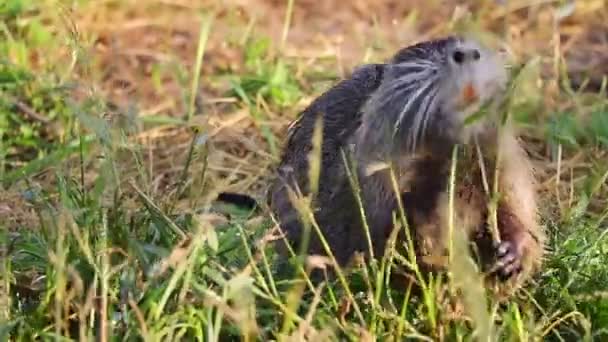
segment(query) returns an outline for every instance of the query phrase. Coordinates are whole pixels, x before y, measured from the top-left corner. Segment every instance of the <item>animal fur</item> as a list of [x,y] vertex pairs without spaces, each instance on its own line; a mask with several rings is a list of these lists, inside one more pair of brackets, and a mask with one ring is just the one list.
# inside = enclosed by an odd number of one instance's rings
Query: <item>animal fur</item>
[[[288,242],[297,250],[302,242],[303,225],[300,214],[294,205],[293,194],[309,195],[309,159],[315,122],[320,116],[323,124],[319,189],[311,204],[315,219],[339,264],[345,267],[357,251],[369,256],[382,257],[394,226],[393,216],[402,200],[420,266],[424,270],[440,270],[445,268],[433,254],[444,254],[447,245],[448,209],[448,186],[452,148],[459,143],[472,152],[472,136],[479,139],[488,179],[492,179],[496,163],[496,155],[500,155],[498,190],[502,195],[496,211],[500,242],[494,242],[489,234],[487,205],[489,197],[484,188],[480,164],[474,159],[462,161],[455,193],[455,228],[464,231],[479,253],[481,265],[487,271],[492,265],[498,268],[490,283],[502,288],[515,289],[541,266],[544,238],[537,216],[533,170],[527,156],[510,128],[497,130],[496,122],[488,118],[470,127],[463,126],[464,118],[478,109],[482,102],[500,96],[506,75],[494,53],[473,41],[457,37],[449,37],[404,48],[387,63],[364,65],[312,102],[290,129],[275,182],[270,187],[269,204]],[[351,185],[343,155],[356,164],[355,171],[366,221],[362,219],[359,203]],[[313,231],[310,235],[308,254],[326,254],[320,239]],[[395,172],[399,195],[395,196],[389,165]],[[369,228],[373,247],[369,250],[364,221]],[[287,254],[287,247],[280,241],[277,247],[282,254]],[[405,240],[402,233],[398,239],[398,246],[405,247]]]

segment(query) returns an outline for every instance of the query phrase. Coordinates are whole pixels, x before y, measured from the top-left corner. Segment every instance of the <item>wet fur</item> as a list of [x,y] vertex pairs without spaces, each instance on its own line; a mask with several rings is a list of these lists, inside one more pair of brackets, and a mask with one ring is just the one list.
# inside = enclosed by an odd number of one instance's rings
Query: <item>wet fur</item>
[[[488,276],[487,283],[500,296],[508,296],[539,270],[542,263],[545,239],[544,233],[538,222],[536,187],[533,168],[525,152],[518,142],[511,128],[506,127],[497,140],[494,136],[482,142],[482,154],[484,158],[484,166],[491,189],[496,163],[497,150],[501,155],[498,183],[498,191],[501,195],[496,212],[499,232],[501,240],[520,240],[522,270],[518,277],[511,278],[504,282]],[[420,266],[423,270],[432,271],[446,270],[447,264],[449,216],[449,194],[447,190],[450,161],[447,155],[439,158],[429,156],[415,168],[418,175],[410,174],[407,178],[411,183],[411,190],[406,190],[401,195],[410,225],[416,237],[416,250]],[[457,168],[454,208],[454,227],[465,231],[472,244],[472,252],[478,260],[483,271],[489,271],[494,264],[496,256],[488,225],[488,204],[491,196],[484,191],[481,167],[476,159],[466,159],[457,161],[464,164]],[[466,146],[468,154],[474,153],[473,146]]]
[[[374,64],[361,67],[349,78],[340,82],[314,101],[291,127],[276,181],[270,187],[269,204],[289,242],[297,250],[302,232],[302,224],[290,198],[289,191],[308,195],[308,160],[315,119],[321,114],[323,119],[323,139],[319,193],[312,204],[315,217],[338,262],[343,266],[348,264],[355,252],[360,251],[369,255],[368,244],[359,208],[347,176],[341,153],[357,161],[356,175],[359,181],[364,210],[372,239],[374,257],[381,257],[384,253],[387,241],[393,229],[393,212],[397,210],[397,199],[393,190],[389,170],[385,167],[392,162],[396,172],[400,195],[415,242],[415,247],[421,267],[426,270],[442,270],[446,266],[437,262],[431,251],[443,251],[446,244],[448,198],[447,187],[453,142],[449,135],[440,133],[444,128],[438,120],[429,132],[436,132],[422,146],[409,154],[401,149],[384,149],[387,145],[378,132],[387,122],[393,126],[395,118],[380,122],[366,118],[365,112],[381,87],[383,78],[390,64]],[[487,170],[494,170],[493,159],[498,148],[502,156],[499,183],[499,188],[503,196],[498,208],[498,222],[501,238],[517,240],[523,269],[520,276],[503,283],[490,280],[490,284],[503,289],[512,289],[517,287],[541,266],[544,236],[537,220],[534,178],[531,165],[525,152],[518,143],[512,130],[507,129],[497,141],[491,131],[483,145]],[[484,268],[493,263],[496,249],[487,233],[487,197],[483,189],[478,164],[465,166],[465,180],[456,184],[455,227],[465,230],[478,251]],[[422,45],[400,51],[393,60],[412,58],[421,49],[434,48],[430,45]],[[326,254],[316,234],[312,231],[308,254]],[[280,240],[277,248],[286,255],[285,241]],[[399,241],[403,247],[404,237],[400,236]]]
[[[333,249],[339,263],[346,264],[354,251],[366,249],[361,220],[353,219],[353,213],[359,212],[356,200],[351,190],[341,152],[360,125],[361,116],[360,108],[379,85],[383,72],[383,65],[367,65],[356,70],[350,78],[340,82],[318,98],[304,111],[290,129],[282,160],[277,171],[277,179],[271,186],[269,193],[270,205],[283,230],[292,244],[298,247],[303,228],[300,219],[300,215],[294,207],[289,195],[290,190],[304,194],[309,193],[308,168],[308,156],[312,147],[311,140],[317,115],[323,115],[323,140],[319,189],[314,207],[321,209],[317,211],[316,220],[323,230],[325,238]],[[318,238],[315,234],[311,234],[309,254],[325,254]],[[288,252],[280,241],[278,248],[283,254]]]

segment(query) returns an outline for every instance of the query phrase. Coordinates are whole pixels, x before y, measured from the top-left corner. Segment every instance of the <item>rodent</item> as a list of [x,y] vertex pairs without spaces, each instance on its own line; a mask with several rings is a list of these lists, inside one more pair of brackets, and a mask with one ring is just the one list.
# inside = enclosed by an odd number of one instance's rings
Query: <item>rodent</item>
[[[346,171],[343,154],[355,161],[361,199],[373,245],[372,252],[376,258],[383,255],[389,235],[394,228],[393,213],[397,211],[398,199],[402,201],[420,267],[425,270],[442,269],[446,266],[426,262],[429,252],[442,254],[446,247],[448,188],[452,149],[455,144],[470,146],[473,139],[477,139],[491,171],[497,150],[502,153],[497,187],[502,196],[497,206],[497,226],[500,237],[500,243],[493,242],[488,232],[488,196],[484,191],[480,170],[477,163],[472,162],[459,168],[465,180],[455,185],[455,229],[463,229],[479,253],[483,269],[496,268],[492,282],[505,289],[514,289],[538,270],[542,264],[545,236],[538,218],[534,175],[531,163],[510,125],[505,127],[497,139],[497,118],[489,115],[468,126],[464,125],[466,118],[487,102],[504,94],[508,75],[504,64],[498,53],[486,47],[473,38],[458,36],[448,36],[404,47],[385,63],[367,64],[356,68],[349,77],[339,82],[313,101],[290,127],[275,179],[269,188],[268,201],[271,210],[286,238],[277,242],[279,252],[286,255],[285,240],[298,250],[303,227],[298,213],[290,199],[289,188],[306,196],[309,192],[309,156],[316,119],[322,116],[321,164],[318,191],[312,204],[315,219],[341,267],[347,265],[356,251],[371,256],[358,202]],[[327,255],[318,237],[312,229],[307,254]],[[393,165],[399,190],[399,198],[394,194],[389,169],[382,165]],[[398,244],[404,246],[403,236],[399,236]]]

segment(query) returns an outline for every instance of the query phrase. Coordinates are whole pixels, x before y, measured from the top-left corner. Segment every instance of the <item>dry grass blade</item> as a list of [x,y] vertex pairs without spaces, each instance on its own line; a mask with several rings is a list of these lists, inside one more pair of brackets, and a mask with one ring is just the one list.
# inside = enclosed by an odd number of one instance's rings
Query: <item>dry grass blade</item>
[[323,130],[323,115],[318,115],[317,119],[316,119],[312,137],[312,148],[308,156],[308,160],[309,170],[308,175],[310,196],[313,204],[319,190],[319,185],[321,173],[322,159]]
[[174,233],[182,239],[182,240],[187,238],[187,236],[182,229],[177,226],[174,221],[169,218],[154,202],[151,198],[140,190],[139,187],[132,182],[130,182],[130,186],[135,190],[139,197],[144,203],[153,213],[157,215],[172,229]]
[[477,337],[480,341],[490,341],[494,340],[493,329],[493,321],[494,319],[487,309],[486,292],[484,286],[484,279],[470,254],[468,240],[463,231],[454,226],[454,206],[456,175],[458,155],[458,149],[456,145],[453,152],[452,164],[449,185],[449,247],[449,268],[452,284],[457,289],[463,294],[462,299],[469,314],[471,316],[476,327]]
[[25,103],[10,95],[4,92],[0,91],[0,96],[4,97],[7,101],[11,103],[19,109],[19,110],[32,119],[40,122],[46,124],[52,121],[43,115],[38,113],[32,108]]
[[202,19],[199,38],[195,67],[193,73],[193,78],[191,87],[191,91],[189,99],[187,117],[190,121],[195,113],[195,102],[199,89],[199,81],[200,77],[203,58],[206,47],[209,34],[213,20],[213,16],[209,16]]

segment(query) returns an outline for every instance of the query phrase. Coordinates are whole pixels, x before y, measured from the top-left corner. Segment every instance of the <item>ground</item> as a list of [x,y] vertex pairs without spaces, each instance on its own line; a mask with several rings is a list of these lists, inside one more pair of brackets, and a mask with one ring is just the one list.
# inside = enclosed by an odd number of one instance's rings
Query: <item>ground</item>
[[[608,73],[608,8],[603,0],[534,3],[530,1],[299,1],[255,0],[239,1],[135,0],[111,1],[6,0],[0,4],[0,217],[0,336],[14,341],[57,337],[115,339],[311,339],[470,339],[477,334],[495,336],[500,339],[602,340],[608,337],[608,242],[605,237],[608,226],[608,113],[605,78]],[[514,61],[528,65],[511,110],[538,173],[543,223],[549,238],[543,271],[507,304],[456,308],[448,302],[450,290],[431,283],[421,296],[412,296],[385,285],[383,269],[371,264],[313,290],[297,284],[276,269],[272,247],[273,223],[267,212],[222,205],[214,201],[220,191],[247,193],[262,202],[289,125],[309,102],[360,63],[381,61],[402,46],[465,29],[501,39]],[[311,259],[312,267],[324,266],[324,259]]]

